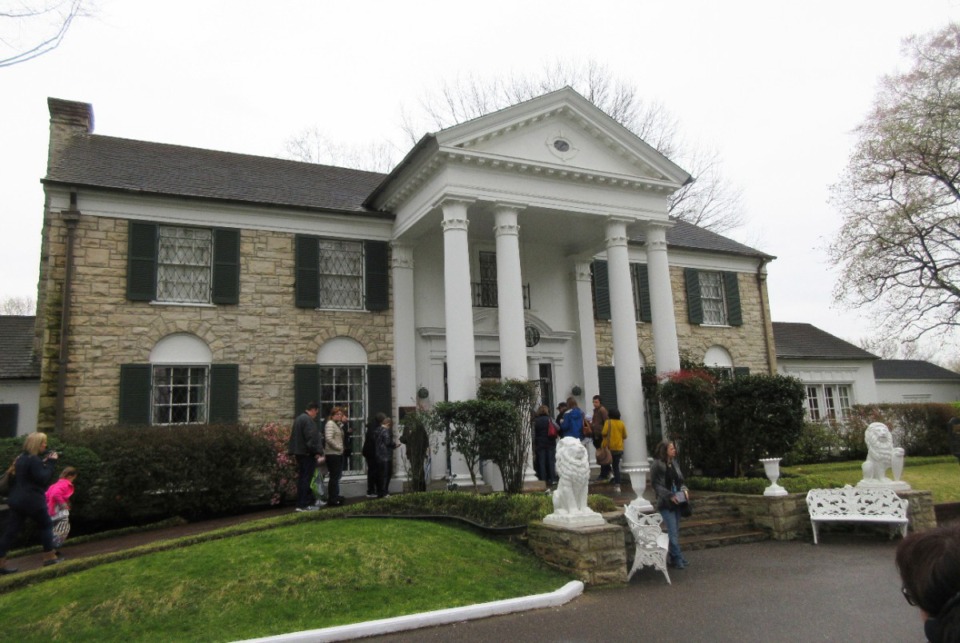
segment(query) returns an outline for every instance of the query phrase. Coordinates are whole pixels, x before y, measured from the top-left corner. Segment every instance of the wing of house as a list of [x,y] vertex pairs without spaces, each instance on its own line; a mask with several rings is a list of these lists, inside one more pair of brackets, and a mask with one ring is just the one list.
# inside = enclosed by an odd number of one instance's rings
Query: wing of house
[[775,336],[778,373],[799,378],[806,385],[808,417],[814,420],[843,420],[852,405],[878,402],[873,373],[873,363],[879,358],[872,354],[808,323],[773,322],[773,332]]
[[894,403],[921,402],[950,403],[960,401],[960,374],[922,360],[881,360],[874,362],[873,369],[879,401]]
[[[473,397],[480,376],[540,380],[542,401],[550,406],[571,395],[583,403],[599,392],[608,408],[617,407],[633,433],[623,464],[627,472],[646,470],[645,411],[639,374],[646,364],[666,373],[680,367],[680,352],[723,368],[776,372],[765,278],[770,255],[669,217],[670,196],[693,178],[568,87],[424,137],[390,174],[382,174],[105,136],[93,134],[93,109],[86,103],[49,99],[51,129],[38,309],[45,322],[39,425],[48,430],[64,425],[287,421],[310,401],[348,407],[352,424],[380,411],[396,416],[405,408]],[[361,474],[359,447],[349,469]],[[453,457],[453,472],[466,475],[461,462]],[[439,461],[431,476],[443,476],[445,463]]]
[[34,345],[36,316],[13,316],[1,315],[0,320],[0,381],[0,437],[12,437],[29,433],[36,430],[40,381],[40,362],[35,356]]

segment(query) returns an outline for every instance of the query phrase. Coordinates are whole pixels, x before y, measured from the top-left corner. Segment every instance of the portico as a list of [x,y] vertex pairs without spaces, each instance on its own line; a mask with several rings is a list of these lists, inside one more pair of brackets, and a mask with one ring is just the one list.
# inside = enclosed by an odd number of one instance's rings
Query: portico
[[[482,364],[498,363],[500,377],[531,379],[550,371],[552,389],[544,392],[544,400],[564,400],[579,388],[579,402],[587,406],[599,389],[595,299],[610,307],[617,402],[631,437],[626,443],[623,467],[626,472],[648,470],[644,414],[631,253],[646,252],[658,371],[667,372],[680,367],[665,235],[669,195],[690,179],[689,175],[570,89],[564,89],[425,137],[368,200],[368,206],[395,212],[394,249],[400,248],[404,259],[393,263],[397,345],[415,345],[415,368],[397,361],[399,405],[408,404],[414,381],[431,393],[423,403],[474,398]],[[527,330],[531,325],[550,347],[550,357],[530,359]],[[496,297],[477,302],[472,296],[477,279],[489,279],[494,271]],[[593,260],[605,261],[607,282],[602,287],[590,281]],[[647,247],[631,249],[631,238],[643,232]],[[495,307],[495,317],[484,313],[485,307]],[[482,282],[483,293],[494,291]],[[445,473],[434,467],[434,478]],[[482,276],[480,261],[486,255]]]

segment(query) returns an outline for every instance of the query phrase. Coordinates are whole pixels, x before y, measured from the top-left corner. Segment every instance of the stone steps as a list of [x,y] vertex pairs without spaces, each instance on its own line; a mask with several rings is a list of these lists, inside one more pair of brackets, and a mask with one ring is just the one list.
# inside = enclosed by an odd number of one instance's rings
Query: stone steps
[[764,531],[760,530],[733,531],[700,535],[688,536],[684,534],[684,528],[681,523],[681,533],[680,542],[682,551],[697,550],[715,547],[746,543],[757,542],[769,539],[769,535]]

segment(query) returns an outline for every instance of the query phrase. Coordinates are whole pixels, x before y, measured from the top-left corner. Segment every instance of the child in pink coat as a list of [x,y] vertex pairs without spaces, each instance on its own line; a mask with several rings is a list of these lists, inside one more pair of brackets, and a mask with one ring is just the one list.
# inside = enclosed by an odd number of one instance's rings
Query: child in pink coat
[[58,558],[60,555],[59,550],[68,535],[70,527],[69,522],[69,500],[74,492],[74,481],[77,476],[77,469],[68,466],[61,472],[59,480],[48,488],[45,494],[46,498],[48,513],[54,521],[54,545]]

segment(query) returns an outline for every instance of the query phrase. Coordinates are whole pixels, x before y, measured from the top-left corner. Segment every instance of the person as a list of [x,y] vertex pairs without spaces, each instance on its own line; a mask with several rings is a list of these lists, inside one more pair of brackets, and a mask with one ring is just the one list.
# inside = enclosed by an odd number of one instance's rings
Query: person
[[340,480],[343,472],[344,432],[340,424],[346,420],[342,408],[334,406],[331,410],[324,428],[325,448],[325,455],[327,467],[329,472],[328,491],[328,506],[334,507],[344,505],[344,498],[340,493]]
[[651,483],[656,493],[657,507],[667,527],[669,539],[669,565],[679,569],[685,568],[688,564],[681,551],[679,543],[680,502],[689,497],[689,491],[684,484],[684,479],[677,461],[677,448],[673,441],[666,440],[660,443],[656,450],[656,457],[651,467]]
[[380,412],[370,421],[364,435],[364,441],[362,447],[362,454],[365,460],[367,468],[367,487],[366,498],[377,498],[377,477],[379,473],[375,450],[375,446],[376,434],[383,422],[387,417],[384,413]]
[[626,427],[621,419],[621,413],[616,409],[610,409],[609,414],[609,419],[605,422],[601,431],[602,439],[601,446],[611,450],[612,460],[611,466],[613,474],[614,493],[621,493],[621,480],[620,463],[623,457],[624,441],[627,437]]
[[28,518],[39,526],[43,555],[43,565],[47,566],[62,562],[63,558],[56,555],[53,539],[52,521],[47,509],[45,490],[55,474],[55,468],[58,455],[55,451],[47,451],[47,436],[39,431],[26,436],[22,453],[15,459],[15,471],[16,481],[8,499],[9,510],[7,528],[0,541],[0,574],[8,574],[16,572],[18,568],[7,568],[6,563],[6,555]]
[[558,480],[556,470],[555,454],[557,437],[549,437],[549,430],[553,420],[550,416],[549,408],[545,405],[541,405],[538,409],[533,425],[533,435],[534,453],[539,479],[544,481],[549,486],[557,484]]
[[568,437],[572,437],[583,442],[582,432],[584,423],[584,416],[583,412],[578,406],[576,399],[572,397],[568,397],[567,402],[567,409],[564,413],[560,425],[562,438]]
[[378,498],[385,498],[388,494],[393,452],[397,445],[394,440],[392,419],[384,415],[383,419],[374,436],[374,446],[375,464],[377,473],[376,482],[376,494]]
[[318,456],[323,450],[319,431],[315,420],[319,412],[319,405],[315,402],[310,402],[303,413],[296,418],[293,425],[288,443],[288,454],[295,456],[298,468],[296,512],[315,511],[319,506],[311,488],[311,481],[314,476]]
[[[603,442],[603,428],[609,417],[608,411],[602,404],[600,395],[596,395],[592,397],[593,412],[590,418],[593,444],[595,449],[601,447]],[[607,481],[611,475],[611,463],[604,465],[600,465],[600,470],[597,481]]]
[[566,402],[560,402],[557,407],[557,414],[555,418],[555,421],[558,427],[559,427],[562,421],[564,415],[567,409],[567,405]]
[[70,499],[74,492],[74,483],[78,474],[76,467],[68,466],[61,472],[59,480],[49,487],[45,492],[45,496],[48,512],[53,522],[54,548],[56,556],[60,557],[60,548],[66,539],[70,529],[69,517]]
[[926,637],[931,643],[960,643],[960,526],[953,525],[912,533],[902,540],[896,550],[895,561],[902,580],[902,593],[909,604],[919,609]]

